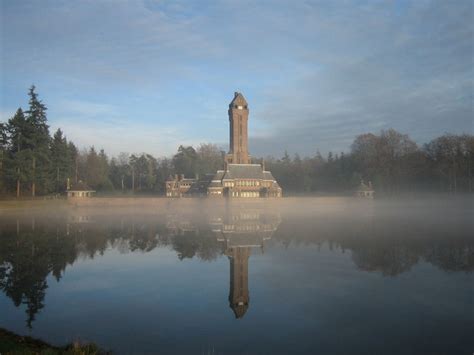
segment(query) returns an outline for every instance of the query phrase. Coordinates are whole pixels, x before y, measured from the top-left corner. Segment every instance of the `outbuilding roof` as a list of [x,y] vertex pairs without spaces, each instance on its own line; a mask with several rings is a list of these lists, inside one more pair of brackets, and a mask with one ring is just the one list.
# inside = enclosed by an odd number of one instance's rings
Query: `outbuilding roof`
[[76,183],[74,183],[70,186],[69,191],[82,191],[93,192],[96,191],[91,188],[84,182],[80,180]]
[[369,192],[370,191],[374,191],[371,185],[372,185],[369,181],[369,185],[366,185],[363,180],[362,180],[358,188],[357,187],[357,191],[365,191]]

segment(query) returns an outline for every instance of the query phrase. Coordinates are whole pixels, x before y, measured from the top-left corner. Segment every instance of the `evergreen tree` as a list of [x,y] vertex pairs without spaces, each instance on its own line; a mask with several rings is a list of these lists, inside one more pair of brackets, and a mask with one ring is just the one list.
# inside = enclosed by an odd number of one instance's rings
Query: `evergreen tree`
[[198,156],[195,150],[191,145],[186,147],[181,145],[178,149],[178,153],[173,156],[173,163],[175,171],[179,174],[183,174],[187,177],[193,178],[197,172],[197,168]]
[[171,176],[174,174],[172,160],[167,158],[159,159],[157,173],[156,187],[159,192],[164,192],[165,181]]
[[55,184],[55,191],[58,193],[65,189],[67,179],[71,170],[71,160],[69,156],[69,147],[66,139],[63,135],[62,129],[58,129],[55,133],[51,142],[51,164],[52,170],[51,175],[54,176]]
[[69,168],[67,176],[70,178],[70,181],[78,182],[79,165],[78,162],[79,158],[79,154],[78,150],[74,144],[73,142],[69,141],[67,146],[68,154],[67,154],[69,161],[68,166]]
[[146,154],[147,165],[146,178],[147,189],[151,192],[154,188],[157,180],[156,171],[157,173],[157,160],[152,156],[148,154]]
[[100,183],[98,187],[99,190],[112,190],[113,186],[109,178],[109,170],[110,170],[108,157],[105,152],[104,149],[101,149],[98,156],[99,162]]
[[132,180],[131,172],[131,168],[129,164],[129,156],[127,153],[121,152],[117,158],[112,158],[110,163],[109,174],[109,178],[112,184],[115,189],[124,192],[131,187],[131,178]]
[[33,153],[31,171],[31,193],[34,198],[37,189],[42,193],[47,193],[50,189],[51,185],[50,171],[51,173],[50,162],[50,155],[49,142],[50,144],[49,127],[47,124],[46,107],[38,98],[34,85],[32,85],[29,91],[29,110],[26,111],[28,124],[31,128],[31,149]]
[[156,181],[157,162],[155,158],[148,154],[143,153],[139,156],[131,155],[130,160],[130,165],[132,172],[132,189],[141,191],[146,190],[152,191],[155,185]]
[[21,108],[19,108],[14,115],[8,122],[6,129],[8,133],[9,139],[8,149],[6,158],[5,175],[6,180],[12,181],[15,188],[17,197],[20,197],[21,193],[22,185],[31,179],[32,173],[33,152],[32,149],[32,128],[25,116]]
[[98,154],[94,147],[91,147],[85,158],[85,179],[88,185],[96,190],[111,190],[113,186],[108,177],[109,171],[108,158],[103,149]]
[[7,129],[6,125],[2,122],[0,122],[0,193],[3,193],[5,190],[5,171],[4,162],[6,158],[7,150]]

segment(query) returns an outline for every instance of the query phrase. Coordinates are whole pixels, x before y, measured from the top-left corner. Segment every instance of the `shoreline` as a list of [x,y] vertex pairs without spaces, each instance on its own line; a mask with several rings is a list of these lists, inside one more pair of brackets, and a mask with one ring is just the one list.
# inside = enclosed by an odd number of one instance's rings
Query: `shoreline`
[[4,328],[0,328],[0,354],[79,354],[83,355],[96,354],[105,354],[110,353],[102,350],[96,345],[92,343],[83,344],[76,342],[63,346],[54,346],[40,339],[28,336],[21,336]]

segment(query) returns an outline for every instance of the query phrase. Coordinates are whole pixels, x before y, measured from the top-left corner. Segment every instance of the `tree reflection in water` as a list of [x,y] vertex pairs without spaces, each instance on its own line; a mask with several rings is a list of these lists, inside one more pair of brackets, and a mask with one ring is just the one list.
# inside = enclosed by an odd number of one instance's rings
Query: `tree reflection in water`
[[[218,212],[169,211],[165,214],[115,213],[101,213],[96,211],[92,214],[86,210],[73,209],[46,215],[0,217],[0,288],[13,302],[17,307],[26,306],[26,325],[31,328],[36,314],[44,308],[44,300],[48,286],[47,277],[51,274],[59,282],[67,266],[72,264],[79,258],[94,258],[105,253],[108,248],[114,248],[123,253],[134,252],[148,253],[158,247],[171,247],[179,259],[194,258],[210,261],[224,255],[229,256],[231,271],[229,302],[237,318],[245,314],[249,304],[247,272],[250,248],[264,248],[264,244],[271,239],[273,245],[283,245],[289,248],[313,244],[320,245],[326,243],[334,250],[350,251],[354,263],[359,270],[380,272],[384,275],[394,277],[409,270],[420,261],[428,262],[448,272],[472,272],[474,268],[474,246],[470,221],[420,221],[419,216],[403,218],[387,215],[383,216],[344,214],[314,216],[282,215],[272,210],[241,208],[228,208]],[[236,274],[236,267],[243,271]]]

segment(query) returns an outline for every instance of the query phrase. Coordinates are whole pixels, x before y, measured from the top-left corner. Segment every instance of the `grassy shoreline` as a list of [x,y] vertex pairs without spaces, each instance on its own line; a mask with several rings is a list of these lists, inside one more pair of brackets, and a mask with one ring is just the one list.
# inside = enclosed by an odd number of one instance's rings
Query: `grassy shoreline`
[[27,336],[21,336],[0,327],[0,354],[4,355],[9,354],[22,354],[26,355],[31,354],[46,354],[50,355],[61,354],[81,355],[104,354],[111,353],[109,352],[105,352],[96,345],[91,343],[85,344],[81,344],[77,342],[61,347],[54,346],[43,341],[42,340]]

